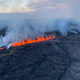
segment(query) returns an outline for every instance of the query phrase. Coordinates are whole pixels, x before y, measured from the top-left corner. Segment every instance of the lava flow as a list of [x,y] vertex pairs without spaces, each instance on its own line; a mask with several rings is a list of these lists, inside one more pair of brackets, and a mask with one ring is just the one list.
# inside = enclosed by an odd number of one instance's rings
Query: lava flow
[[[28,44],[39,42],[48,40],[56,38],[54,37],[56,36],[51,36],[43,38],[45,37],[43,35],[41,38],[39,37],[38,36],[36,40],[32,40],[31,38],[25,41],[23,40],[21,40],[21,42],[14,43],[12,46],[19,46],[23,45]],[[2,48],[0,48],[0,49],[4,49]]]
[[0,50],[3,49],[1,46]]

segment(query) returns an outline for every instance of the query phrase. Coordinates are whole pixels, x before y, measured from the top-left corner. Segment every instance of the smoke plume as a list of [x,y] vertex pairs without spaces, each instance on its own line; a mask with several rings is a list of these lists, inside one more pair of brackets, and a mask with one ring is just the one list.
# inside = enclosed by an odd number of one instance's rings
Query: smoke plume
[[0,20],[0,30],[5,29],[3,28],[7,28],[6,33],[4,37],[2,35],[0,38],[0,47],[7,46],[7,48],[8,48],[15,42],[21,41],[21,39],[26,40],[24,39],[35,38],[38,36],[42,35],[47,32],[51,32],[58,31],[63,35],[61,36],[67,36],[67,33],[70,32],[77,33],[77,31],[80,32],[80,27],[79,23],[70,19],[22,19],[20,20],[16,19],[14,20]]

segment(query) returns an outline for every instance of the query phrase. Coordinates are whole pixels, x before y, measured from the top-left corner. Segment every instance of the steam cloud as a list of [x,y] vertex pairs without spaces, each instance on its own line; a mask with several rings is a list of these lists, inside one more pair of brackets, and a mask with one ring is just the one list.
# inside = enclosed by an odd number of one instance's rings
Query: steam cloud
[[1,35],[0,40],[0,47],[7,46],[8,49],[14,42],[22,41],[21,40],[21,39],[26,40],[24,39],[34,38],[43,34],[46,32],[49,32],[54,31],[52,32],[57,31],[59,31],[63,36],[67,36],[67,33],[70,32],[77,33],[77,31],[80,32],[80,27],[78,22],[75,22],[70,19],[38,19],[26,20],[28,19],[22,20],[24,19],[20,20],[16,19],[17,20],[0,20],[0,30],[1,30],[6,27],[7,27],[6,35],[3,37]]

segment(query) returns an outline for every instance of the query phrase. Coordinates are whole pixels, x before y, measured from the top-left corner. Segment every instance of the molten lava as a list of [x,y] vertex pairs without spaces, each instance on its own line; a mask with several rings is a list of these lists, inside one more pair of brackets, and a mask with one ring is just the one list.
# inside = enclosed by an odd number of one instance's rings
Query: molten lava
[[50,36],[45,38],[44,37],[43,35],[42,38],[38,37],[37,38],[36,40],[32,40],[31,38],[26,41],[22,40],[21,42],[16,43],[15,42],[13,46],[19,46],[27,44],[39,42],[49,40],[55,38],[55,36],[50,37],[52,36]]
[[1,46],[0,50],[3,49]]
[[[39,42],[48,40],[56,38],[54,37],[56,36],[51,36],[43,38],[45,37],[43,35],[41,38],[39,37],[38,36],[36,40],[32,40],[31,38],[25,41],[23,40],[20,42],[15,43],[11,46],[19,46],[23,45],[28,44]],[[0,49],[4,49],[2,48],[0,48]]]

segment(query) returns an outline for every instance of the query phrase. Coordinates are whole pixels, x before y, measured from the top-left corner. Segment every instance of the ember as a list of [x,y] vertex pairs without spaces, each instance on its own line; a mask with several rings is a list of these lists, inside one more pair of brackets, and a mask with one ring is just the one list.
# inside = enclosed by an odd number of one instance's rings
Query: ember
[[[19,46],[23,45],[28,44],[39,42],[46,41],[47,40],[54,39],[55,38],[54,34],[53,36],[46,37],[42,36],[41,38],[39,37],[38,36],[36,40],[32,40],[31,38],[25,41],[23,40],[21,40],[21,42],[14,43],[12,46]],[[0,50],[2,49],[4,48],[0,48]]]

